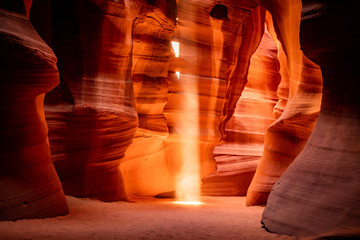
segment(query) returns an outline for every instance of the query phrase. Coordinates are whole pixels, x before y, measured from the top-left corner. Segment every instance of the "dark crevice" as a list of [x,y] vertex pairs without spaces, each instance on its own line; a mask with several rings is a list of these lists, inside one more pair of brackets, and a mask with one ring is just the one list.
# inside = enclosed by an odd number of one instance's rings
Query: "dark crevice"
[[228,14],[228,10],[226,6],[221,4],[216,4],[218,5],[215,5],[212,9],[210,13],[210,16],[217,19],[222,19],[227,18]]

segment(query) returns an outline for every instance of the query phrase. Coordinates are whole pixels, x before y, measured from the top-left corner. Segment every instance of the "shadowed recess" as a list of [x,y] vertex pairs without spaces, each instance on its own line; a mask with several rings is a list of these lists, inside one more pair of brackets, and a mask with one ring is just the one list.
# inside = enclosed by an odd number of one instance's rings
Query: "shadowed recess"
[[226,6],[221,4],[216,4],[218,5],[215,5],[212,9],[210,13],[210,16],[214,18],[221,19],[226,18],[228,15],[228,10]]

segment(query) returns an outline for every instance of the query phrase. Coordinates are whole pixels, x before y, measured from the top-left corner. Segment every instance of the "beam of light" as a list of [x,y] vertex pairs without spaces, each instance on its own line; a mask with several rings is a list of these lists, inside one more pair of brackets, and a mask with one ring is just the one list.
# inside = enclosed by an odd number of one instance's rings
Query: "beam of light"
[[172,47],[174,51],[175,55],[175,57],[177,57],[178,59],[179,55],[179,42],[172,41],[171,44],[172,42]]
[[176,202],[171,202],[175,204],[185,205],[189,205],[196,206],[204,204],[203,202],[195,201],[174,201]]
[[[197,205],[201,204],[200,199],[201,178],[200,177],[199,148],[199,117],[198,119],[199,111],[199,103],[197,86],[197,82],[192,80],[191,75],[185,75],[180,82],[180,72],[176,72],[178,82],[181,95],[181,105],[180,110],[181,112],[176,120],[174,131],[179,138],[181,153],[181,161],[182,166],[175,180],[176,184],[176,201],[180,204]],[[175,57],[179,55],[179,42],[172,42],[175,54]]]

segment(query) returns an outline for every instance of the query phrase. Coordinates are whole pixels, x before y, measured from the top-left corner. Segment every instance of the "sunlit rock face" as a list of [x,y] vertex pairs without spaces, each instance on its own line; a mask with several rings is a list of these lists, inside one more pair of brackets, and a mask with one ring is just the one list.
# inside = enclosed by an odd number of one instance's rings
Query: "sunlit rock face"
[[167,79],[170,61],[171,47],[171,41],[174,31],[177,11],[176,0],[172,1],[134,1],[130,8],[133,21],[132,26],[132,43],[133,47],[132,56],[132,75],[136,104],[136,108],[139,118],[139,126],[132,144],[127,151],[125,160],[121,163],[121,169],[124,175],[127,192],[131,195],[138,195],[153,196],[163,192],[167,192],[174,191],[174,178],[171,172],[171,165],[165,154],[165,139],[168,135],[167,121],[164,115],[164,107],[167,102],[168,86],[168,81]]
[[[249,12],[240,8],[251,9],[257,7],[254,3],[222,1],[220,11],[214,8],[217,2],[207,1],[179,1],[177,7],[177,13],[165,10],[172,7],[171,2],[167,1],[168,7],[161,7],[161,3],[153,5],[155,8],[148,7],[144,13],[134,21],[133,44],[139,48],[133,50],[134,87],[136,100],[136,107],[139,114],[139,128],[136,138],[126,154],[125,162],[121,166],[124,173],[129,193],[140,195],[153,195],[174,191],[178,182],[182,181],[179,175],[185,169],[195,172],[199,175],[198,179],[184,180],[184,185],[200,184],[200,178],[216,170],[212,152],[215,145],[220,141],[221,135],[218,129],[223,112],[225,98],[231,72],[236,64],[238,50],[241,44],[244,19],[248,18]],[[179,47],[179,53],[172,49],[172,42]],[[177,18],[176,25],[172,21]],[[255,42],[253,51],[257,48]],[[250,53],[245,58],[250,59]],[[170,55],[170,62],[166,62]],[[189,162],[189,170],[186,163]]]
[[[270,29],[270,32],[276,32],[277,36],[281,43],[285,53],[287,61],[287,73],[289,80],[289,93],[287,103],[282,113],[277,120],[268,127],[265,137],[264,148],[263,154],[247,193],[247,205],[256,205],[265,204],[268,196],[274,184],[298,155],[304,147],[313,129],[319,113],[321,100],[322,80],[320,68],[304,56],[300,49],[299,37],[300,25],[301,1],[264,1],[263,5],[272,15],[275,31]],[[283,107],[282,103],[278,105],[279,109]],[[285,71],[281,71],[282,75]]]
[[[167,119],[170,134],[167,140],[168,154],[173,160],[182,163],[179,167],[176,182],[183,182],[176,187],[185,189],[186,185],[197,184],[201,187],[198,179],[187,178],[185,172],[191,172],[200,171],[199,179],[203,177],[215,171],[215,164],[213,156],[214,146],[221,141],[221,133],[219,127],[223,117],[227,95],[231,95],[230,79],[237,66],[238,54],[243,38],[245,20],[250,17],[250,9],[257,7],[253,2],[215,1],[178,1],[178,20],[173,41],[179,42],[179,57],[172,56],[169,74],[169,87],[168,102],[164,110]],[[261,19],[261,11],[259,10],[252,19]],[[250,56],[245,54],[245,59],[249,60]],[[183,148],[183,155],[178,151]],[[197,171],[195,164],[199,164]]]
[[327,238],[346,239],[355,239],[359,238],[360,214],[360,190],[359,186],[360,178],[360,133],[360,111],[359,107],[360,99],[358,91],[358,74],[356,70],[358,65],[359,43],[358,14],[360,10],[360,5],[358,1],[350,1],[345,4],[339,1],[326,2],[313,0],[315,1],[303,1],[300,37],[301,35],[301,47],[305,55],[321,67],[324,84],[323,89],[323,97],[319,119],[311,136],[304,149],[276,184],[271,193],[262,220],[267,228],[272,232],[296,235],[300,237],[320,235]]
[[[202,189],[204,194],[211,195],[246,195],[247,190],[262,154],[263,149],[264,137],[267,127],[275,120],[275,116],[273,112],[274,107],[278,100],[277,94],[277,90],[281,77],[279,72],[280,66],[277,56],[278,56],[277,46],[266,29],[255,52],[251,57],[249,67],[243,74],[243,79],[238,79],[239,83],[246,84],[236,105],[236,108],[232,117],[226,125],[224,142],[215,148],[214,153],[217,164],[217,171],[203,179],[203,184]],[[259,39],[261,33],[264,26],[264,18],[259,16],[258,11],[254,11],[251,16],[246,21],[242,44],[246,44],[254,41],[254,34],[257,34],[255,39]],[[245,54],[253,54],[247,48],[243,48],[243,52],[239,52],[240,55]],[[264,10],[262,10],[262,16],[264,14]]]
[[[131,78],[132,65],[131,58],[132,47],[131,36],[132,22],[129,18],[126,6],[124,1],[100,1],[82,0],[80,1],[50,1],[47,5],[40,1],[35,1],[31,14],[31,19],[42,33],[44,38],[48,40],[57,55],[61,81],[58,87],[47,95],[45,101],[45,113],[49,128],[49,135],[52,159],[62,183],[65,193],[76,196],[93,196],[105,201],[122,200],[127,198],[119,165],[127,148],[131,143],[137,127],[137,115],[135,111],[133,89]],[[41,16],[42,11],[47,12],[49,18],[45,21]],[[47,29],[46,26],[49,22],[53,23]]]
[[52,51],[38,35],[27,18],[24,3],[20,1],[1,1],[0,6],[0,51],[1,55],[0,60],[0,108],[1,114],[0,127],[1,143],[0,158],[0,220],[15,220],[25,218],[44,218],[67,214],[68,210],[63,190],[50,158],[50,149],[47,134],[48,129],[45,120],[43,105],[44,95],[58,84],[59,76],[56,64],[57,59]]

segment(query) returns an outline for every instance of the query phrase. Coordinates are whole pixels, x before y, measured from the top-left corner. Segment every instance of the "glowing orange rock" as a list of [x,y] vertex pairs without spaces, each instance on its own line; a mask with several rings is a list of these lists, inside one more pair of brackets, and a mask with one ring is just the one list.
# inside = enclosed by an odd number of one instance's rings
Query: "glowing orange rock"
[[[131,143],[137,127],[137,115],[135,110],[131,74],[132,65],[131,60],[131,27],[132,23],[127,14],[127,9],[124,1],[97,1],[83,0],[79,1],[61,1],[51,2],[51,18],[46,21],[41,19],[39,29],[43,23],[51,22],[51,37],[44,32],[44,38],[49,39],[53,48],[59,59],[60,78],[62,83],[46,96],[46,116],[49,127],[49,135],[53,161],[66,193],[75,196],[93,196],[105,201],[122,200],[127,199],[122,177],[119,166],[127,148]],[[36,20],[36,12],[32,12],[34,23]]]
[[[301,2],[295,0],[286,2],[274,1],[264,1],[264,5],[272,15],[274,22],[274,27],[281,43],[287,58],[288,73],[289,79],[289,94],[286,106],[283,112],[275,122],[268,127],[265,137],[264,150],[263,155],[247,193],[247,205],[254,205],[265,204],[268,196],[274,184],[301,151],[305,145],[314,127],[320,108],[322,84],[321,72],[318,66],[306,58],[300,50],[299,36],[300,22]],[[267,25],[271,28],[271,24]]]
[[138,1],[139,6],[135,6],[131,7],[131,12],[133,16],[132,42],[133,46],[132,57],[132,65],[134,92],[136,103],[136,108],[139,118],[139,125],[133,142],[127,151],[126,156],[121,165],[121,171],[123,172],[127,191],[130,195],[138,195],[153,196],[163,192],[174,191],[174,177],[166,160],[165,151],[165,139],[168,133],[167,121],[163,113],[165,105],[167,101],[168,87],[167,78],[170,61],[171,47],[171,41],[175,27],[176,9],[176,1],[155,1],[148,4]]
[[[215,170],[213,155],[214,146],[221,141],[221,133],[219,129],[223,114],[223,110],[226,105],[227,92],[230,87],[229,79],[233,73],[238,59],[238,52],[242,42],[242,36],[246,19],[250,13],[245,9],[251,9],[257,6],[253,3],[249,3],[229,1],[223,1],[220,6],[208,1],[179,1],[178,5],[179,15],[179,20],[173,40],[180,43],[180,57],[174,59],[170,67],[169,78],[169,91],[168,102],[165,108],[165,114],[171,134],[169,138],[169,149],[174,149],[168,153],[175,157],[172,161],[179,161],[181,155],[176,153],[176,136],[181,136],[182,131],[178,129],[178,122],[188,122],[187,118],[192,118],[192,133],[187,135],[198,135],[198,150],[200,169],[200,177],[204,177]],[[184,170],[193,171],[193,167],[185,164],[179,166],[178,172],[182,175]],[[181,104],[189,100],[189,95],[193,97],[192,107],[186,108]]]
[[[180,46],[179,56],[174,52],[171,58],[169,72],[164,72],[169,52],[164,51],[171,46],[168,38],[171,32],[165,15],[170,18],[175,15],[167,14],[160,0],[159,6],[155,4],[155,9],[150,7],[148,12],[135,21],[134,38],[135,54],[133,69],[135,74],[134,83],[140,127],[133,143],[126,155],[126,159],[121,167],[125,175],[128,188],[131,193],[143,195],[153,195],[174,190],[178,173],[186,168],[184,162],[187,158],[199,155],[198,166],[199,175],[204,176],[214,171],[215,167],[212,151],[220,139],[219,124],[225,97],[226,81],[236,62],[237,50],[240,46],[243,23],[249,11],[236,12],[240,6],[246,9],[256,7],[255,3],[235,3],[229,0],[223,3],[228,9],[227,16],[210,17],[214,5],[206,1],[197,2],[193,1],[178,1],[178,20],[173,41]],[[184,148],[184,142],[192,142],[185,137],[191,135],[196,135],[194,143]],[[193,104],[184,104],[190,95],[195,99]],[[197,153],[192,153],[189,149],[198,144]],[[162,116],[163,100],[168,100],[163,111],[166,121]],[[149,56],[156,61],[148,62]],[[199,180],[190,180],[197,185]],[[201,18],[201,24],[195,20]],[[163,77],[168,76],[165,83]],[[156,8],[162,9],[160,13]],[[193,86],[192,90],[187,88]],[[167,0],[168,5],[172,4]],[[191,110],[185,107],[190,106]],[[155,34],[155,38],[150,36]],[[139,148],[144,150],[139,152]]]
[[50,158],[50,149],[47,134],[47,127],[44,114],[43,103],[44,95],[58,84],[59,76],[56,64],[56,58],[53,52],[38,35],[26,17],[23,1],[1,1],[0,6],[0,36],[0,50],[1,54],[0,61],[0,109],[2,116],[0,122],[0,133],[2,142],[0,153],[0,220],[15,220],[25,218],[44,218],[68,214],[68,208],[60,182]]
[[[228,113],[235,111],[232,117],[227,123],[225,130],[224,143],[216,147],[214,152],[217,163],[217,171],[203,179],[203,193],[209,195],[245,195],[262,153],[264,137],[267,126],[271,124],[275,119],[273,115],[273,108],[277,101],[276,91],[280,80],[279,69],[279,63],[277,59],[277,47],[267,32],[262,36],[264,25],[264,10],[259,8],[252,13],[245,23],[245,27],[243,31],[242,46],[238,54],[242,57],[242,61],[238,61],[238,66],[233,74],[235,74],[240,77],[232,79],[233,85],[229,90],[229,96],[239,98],[235,110],[229,104]],[[249,48],[249,44],[253,44],[252,48]],[[248,70],[244,65],[249,66]],[[251,59],[246,60],[246,56]],[[258,46],[256,44],[261,40]]]
[[[334,1],[326,2],[313,0],[303,2],[300,37],[301,41],[301,48],[307,57],[318,64],[321,68],[324,83],[322,104],[320,114],[312,135],[302,151],[275,185],[269,197],[262,220],[268,230],[272,232],[295,235],[301,238],[307,236],[318,239],[358,239],[360,222],[360,161],[360,96],[358,90],[358,62],[359,47],[357,43],[360,36],[360,32],[355,23],[359,23],[358,14],[360,10],[360,5],[358,1],[350,1],[346,4]],[[296,13],[299,17],[301,8],[297,8]],[[279,24],[286,20],[286,18],[280,18]],[[300,18],[296,17],[297,22],[300,23]],[[293,2],[299,4],[298,0]]]

